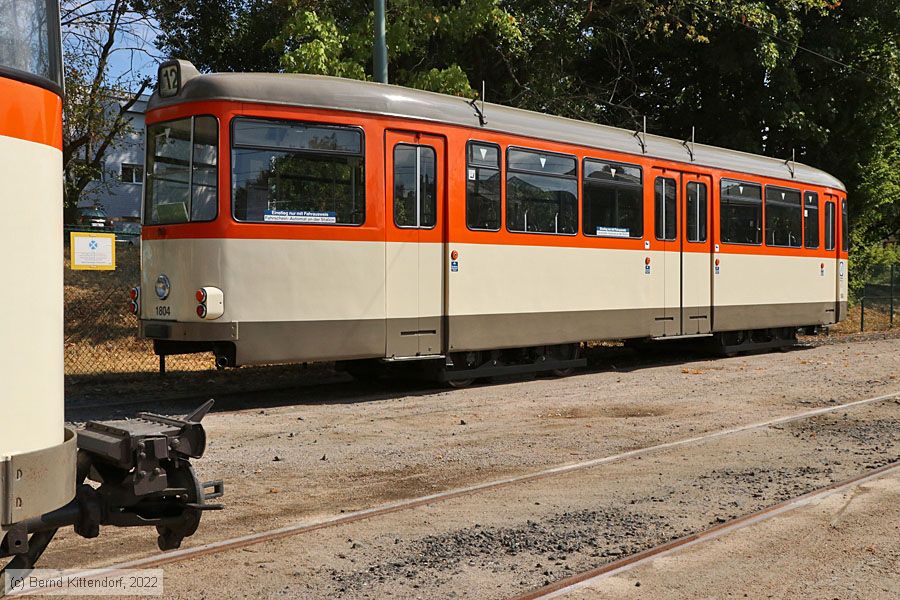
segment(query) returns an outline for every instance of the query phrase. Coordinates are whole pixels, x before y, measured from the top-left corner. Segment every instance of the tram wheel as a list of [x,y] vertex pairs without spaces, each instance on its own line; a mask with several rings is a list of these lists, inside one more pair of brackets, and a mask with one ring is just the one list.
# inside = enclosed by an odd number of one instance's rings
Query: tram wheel
[[465,388],[471,385],[475,381],[474,378],[469,378],[467,379],[453,379],[446,382],[449,386],[458,389]]

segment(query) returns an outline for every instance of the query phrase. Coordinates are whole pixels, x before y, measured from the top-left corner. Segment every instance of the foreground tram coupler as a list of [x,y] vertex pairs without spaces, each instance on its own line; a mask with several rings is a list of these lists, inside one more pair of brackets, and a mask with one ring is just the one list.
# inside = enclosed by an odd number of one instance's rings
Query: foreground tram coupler
[[223,495],[223,481],[199,483],[189,460],[201,458],[206,448],[206,433],[200,422],[214,404],[211,399],[185,418],[175,418],[149,413],[139,413],[135,419],[95,422],[90,420],[77,434],[77,489],[75,498],[65,506],[38,517],[20,522],[9,529],[0,544],[0,558],[13,557],[4,569],[31,569],[59,528],[72,525],[76,533],[86,538],[98,537],[102,524],[120,527],[156,526],[160,550],[178,549],[183,539],[197,531],[203,511],[222,509],[221,505],[205,502]]

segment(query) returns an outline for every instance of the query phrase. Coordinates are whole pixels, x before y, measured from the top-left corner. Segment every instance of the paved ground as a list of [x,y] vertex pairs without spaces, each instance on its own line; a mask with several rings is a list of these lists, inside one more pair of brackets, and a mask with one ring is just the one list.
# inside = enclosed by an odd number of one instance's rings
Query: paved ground
[[[565,379],[543,379],[449,391],[399,383],[315,385],[228,400],[208,421],[211,449],[198,466],[202,476],[226,479],[228,510],[210,516],[191,545],[557,465],[585,460],[822,406],[900,390],[900,340],[882,339],[796,350],[792,352],[713,360],[692,356],[670,361],[646,361],[617,348],[604,353],[591,371]],[[900,407],[892,402],[870,407],[679,451],[439,505],[354,526],[167,567],[167,593],[175,597],[351,597],[502,597],[622,555],[900,457]],[[116,531],[84,546],[67,534],[47,552],[47,566],[93,566],[152,553],[154,541],[147,531]],[[92,409],[69,411],[73,420],[107,416]]]

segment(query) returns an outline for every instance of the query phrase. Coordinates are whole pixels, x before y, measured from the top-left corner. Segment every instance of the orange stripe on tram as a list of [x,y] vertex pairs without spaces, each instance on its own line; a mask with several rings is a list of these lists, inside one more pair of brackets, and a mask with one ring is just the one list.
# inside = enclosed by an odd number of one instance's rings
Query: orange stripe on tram
[[38,143],[62,150],[62,99],[55,93],[38,86],[6,78],[0,77],[0,98],[5,99],[0,105],[0,135]]

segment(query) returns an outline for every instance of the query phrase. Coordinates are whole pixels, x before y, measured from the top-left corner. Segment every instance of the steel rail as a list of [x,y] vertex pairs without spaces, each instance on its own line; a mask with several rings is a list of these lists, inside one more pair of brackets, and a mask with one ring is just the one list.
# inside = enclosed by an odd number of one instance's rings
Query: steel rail
[[607,578],[680,551],[693,546],[717,539],[727,534],[793,511],[836,493],[881,477],[887,474],[900,473],[900,462],[893,462],[873,470],[823,487],[749,514],[744,515],[702,531],[688,535],[666,543],[606,564],[556,581],[545,586],[514,596],[509,600],[532,600],[557,598]]
[[90,570],[94,573],[123,569],[151,568],[300,535],[323,529],[347,524],[436,503],[566,474],[653,453],[705,442],[741,433],[765,428],[879,402],[900,398],[900,391],[832,406],[819,408],[750,424],[732,427],[709,433],[628,451],[600,458],[548,468],[538,471],[385,504],[344,514],[245,535],[127,561]]

